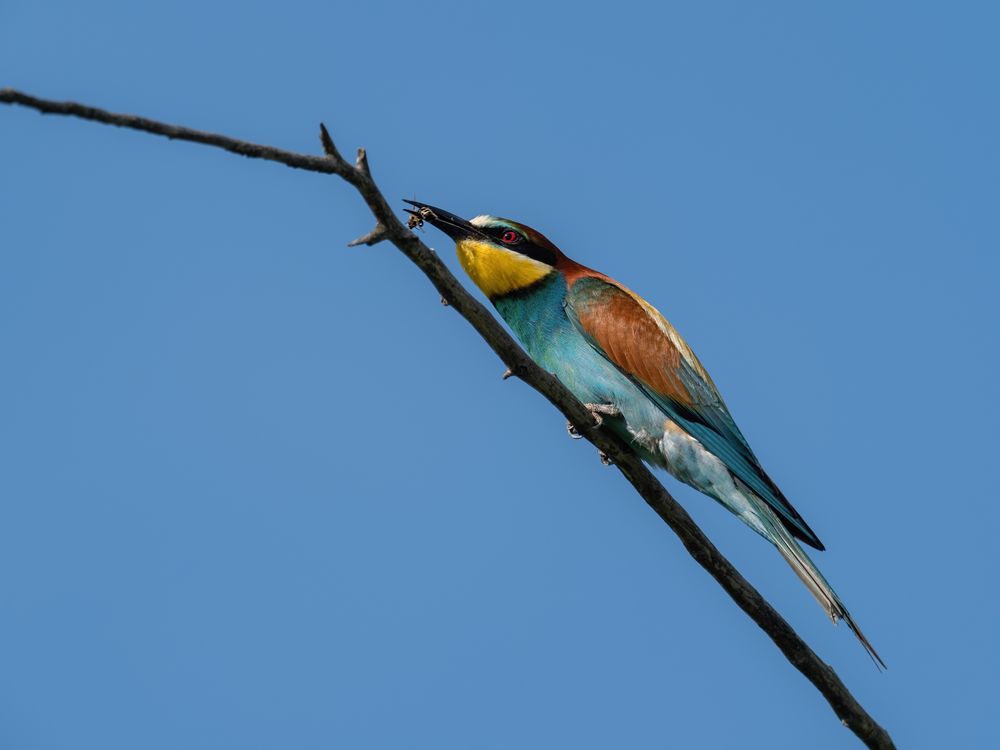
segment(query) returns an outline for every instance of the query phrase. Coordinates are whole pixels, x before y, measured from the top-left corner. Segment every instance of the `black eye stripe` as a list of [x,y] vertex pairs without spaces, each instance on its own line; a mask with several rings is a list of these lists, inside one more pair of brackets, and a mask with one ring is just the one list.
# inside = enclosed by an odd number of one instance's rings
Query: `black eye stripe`
[[[548,248],[537,245],[521,232],[506,226],[501,225],[492,227],[486,230],[488,234],[495,238],[498,242],[512,251],[553,267],[557,261],[556,254]],[[504,239],[508,233],[513,233],[514,239]]]
[[487,231],[494,237],[502,240],[507,233],[512,233],[520,238],[521,234],[507,226],[500,225],[491,228]]
[[529,242],[523,242],[517,245],[516,252],[541,262],[547,265],[554,266],[557,260],[555,253],[548,249]]

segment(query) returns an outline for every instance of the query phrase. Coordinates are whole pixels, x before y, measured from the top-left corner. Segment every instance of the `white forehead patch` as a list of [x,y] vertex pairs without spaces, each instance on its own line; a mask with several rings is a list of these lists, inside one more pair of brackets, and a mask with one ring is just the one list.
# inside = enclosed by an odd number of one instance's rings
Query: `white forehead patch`
[[496,222],[496,218],[489,215],[479,215],[470,220],[471,225],[482,228]]

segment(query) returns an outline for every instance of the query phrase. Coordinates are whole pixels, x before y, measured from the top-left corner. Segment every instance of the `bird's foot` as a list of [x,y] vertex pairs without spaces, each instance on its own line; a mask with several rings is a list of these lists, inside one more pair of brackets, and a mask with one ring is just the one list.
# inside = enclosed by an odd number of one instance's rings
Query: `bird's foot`
[[[613,417],[622,415],[620,411],[614,404],[601,404],[587,403],[585,406],[594,418],[594,426],[599,427],[603,424],[603,415]],[[567,420],[566,429],[571,438],[576,439],[582,438],[583,436],[575,425]]]

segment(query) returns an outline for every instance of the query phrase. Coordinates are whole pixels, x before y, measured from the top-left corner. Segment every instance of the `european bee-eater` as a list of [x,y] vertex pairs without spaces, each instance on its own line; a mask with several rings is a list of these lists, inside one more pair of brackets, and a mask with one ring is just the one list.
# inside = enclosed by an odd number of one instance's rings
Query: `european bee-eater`
[[618,282],[567,257],[542,234],[516,221],[484,215],[468,220],[424,203],[405,201],[416,208],[410,214],[437,227],[454,240],[461,265],[502,316],[536,362],[554,375],[609,428],[626,440],[646,462],[665,468],[670,474],[719,502],[774,545],[834,621],[843,619],[879,666],[884,664],[827,581],[796,540],[823,551],[824,545],[760,465],[709,375],[679,333],[652,305]]

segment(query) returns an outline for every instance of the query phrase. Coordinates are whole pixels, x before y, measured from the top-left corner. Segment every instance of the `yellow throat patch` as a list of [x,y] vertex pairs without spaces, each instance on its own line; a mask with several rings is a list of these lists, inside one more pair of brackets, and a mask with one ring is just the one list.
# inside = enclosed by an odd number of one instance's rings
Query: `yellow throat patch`
[[472,239],[462,239],[456,243],[457,254],[463,268],[478,287],[491,299],[528,287],[552,272],[552,267],[541,262],[493,244]]

